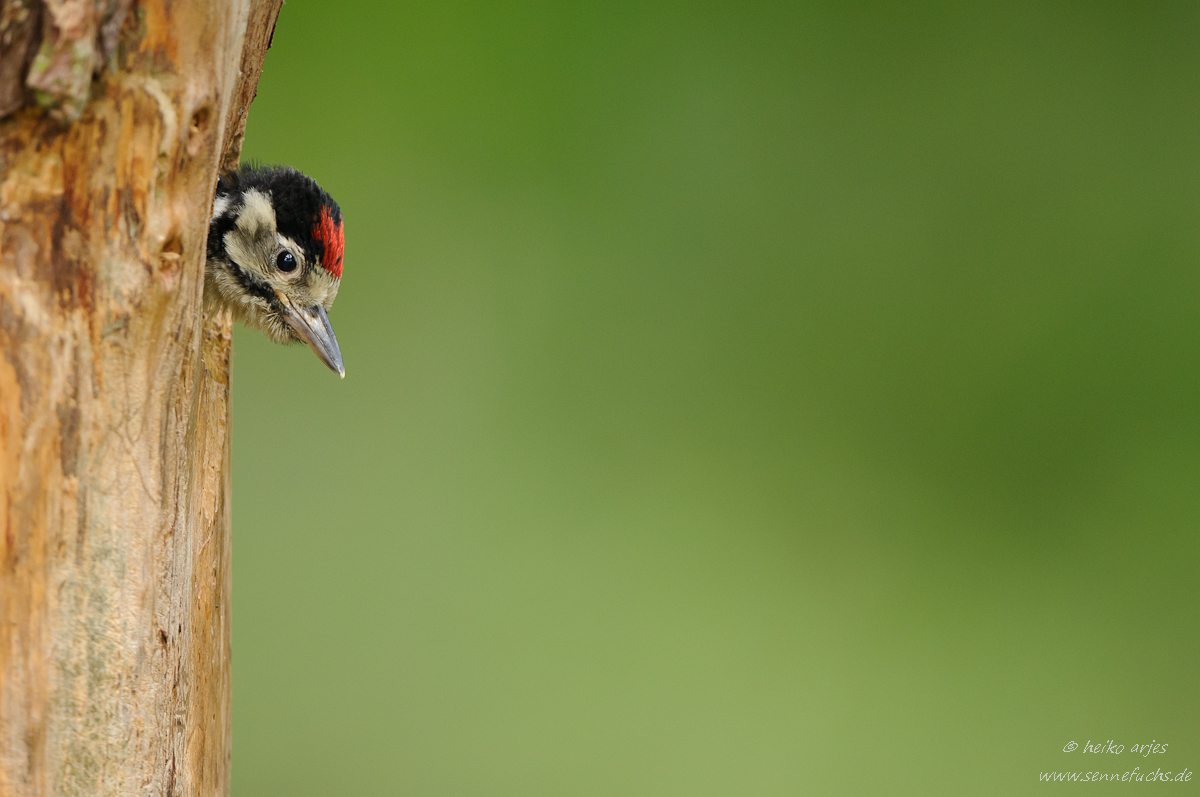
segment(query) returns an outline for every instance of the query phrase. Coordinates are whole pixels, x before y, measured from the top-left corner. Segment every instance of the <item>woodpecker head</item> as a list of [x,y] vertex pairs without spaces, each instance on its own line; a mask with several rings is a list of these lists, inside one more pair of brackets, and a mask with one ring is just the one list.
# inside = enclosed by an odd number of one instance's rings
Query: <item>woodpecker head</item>
[[342,356],[327,313],[336,296],[342,272],[343,248],[343,224],[339,205],[310,178],[291,168],[243,166],[238,172],[226,174],[218,182],[207,245],[206,296],[229,307],[236,317],[278,343],[306,342],[328,367],[344,378]]

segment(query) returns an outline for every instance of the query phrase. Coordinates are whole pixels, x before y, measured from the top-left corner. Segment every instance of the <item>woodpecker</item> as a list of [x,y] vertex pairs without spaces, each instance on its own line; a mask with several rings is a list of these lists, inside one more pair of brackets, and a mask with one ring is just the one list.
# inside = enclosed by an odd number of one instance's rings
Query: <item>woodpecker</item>
[[305,342],[329,368],[344,378],[345,373],[340,348],[326,312],[336,297],[342,273],[344,240],[342,216],[338,205],[313,179],[290,167],[244,165],[236,172],[227,173],[218,180],[207,242],[205,303],[228,307],[235,318],[277,343]]

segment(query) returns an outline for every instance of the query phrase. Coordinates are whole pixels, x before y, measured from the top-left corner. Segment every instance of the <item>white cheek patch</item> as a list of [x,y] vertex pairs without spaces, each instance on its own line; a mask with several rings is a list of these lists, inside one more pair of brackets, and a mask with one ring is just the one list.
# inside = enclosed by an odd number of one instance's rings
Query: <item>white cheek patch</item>
[[262,245],[262,239],[248,238],[235,229],[226,233],[224,240],[226,252],[229,259],[244,268],[248,268],[264,275],[266,274],[266,266],[271,255],[269,248]]
[[268,197],[256,189],[251,189],[243,194],[243,206],[238,215],[236,225],[245,235],[252,238],[274,233],[276,228],[276,216],[272,205]]
[[269,276],[277,247],[276,220],[274,210],[267,196],[258,190],[252,189],[243,194],[241,207],[237,209],[236,225],[225,234],[224,239],[227,256],[242,267],[251,269],[264,276]]
[[216,197],[213,210],[213,220],[223,215],[228,209],[231,203],[231,198],[227,195]]

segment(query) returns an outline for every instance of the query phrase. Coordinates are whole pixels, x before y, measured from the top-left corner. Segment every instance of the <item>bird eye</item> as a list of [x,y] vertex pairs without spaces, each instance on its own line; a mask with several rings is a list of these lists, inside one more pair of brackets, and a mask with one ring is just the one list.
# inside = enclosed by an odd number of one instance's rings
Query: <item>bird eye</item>
[[283,272],[291,272],[297,267],[297,263],[293,254],[289,251],[284,250],[279,253],[276,260],[277,268]]

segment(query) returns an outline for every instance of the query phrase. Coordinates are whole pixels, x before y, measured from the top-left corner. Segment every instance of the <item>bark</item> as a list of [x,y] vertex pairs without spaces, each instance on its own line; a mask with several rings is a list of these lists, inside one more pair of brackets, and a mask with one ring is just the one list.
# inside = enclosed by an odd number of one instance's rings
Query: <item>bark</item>
[[244,124],[281,0],[44,0],[0,0],[0,115],[19,97],[26,107],[0,122],[0,795],[227,795],[230,760],[229,318],[203,313],[203,263],[208,220],[218,167],[236,163]]

